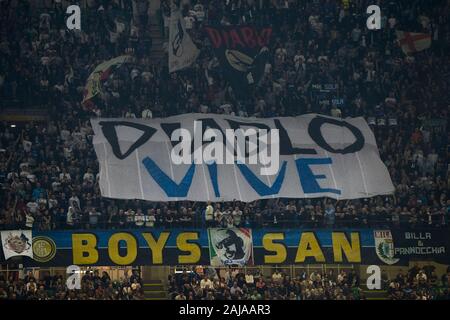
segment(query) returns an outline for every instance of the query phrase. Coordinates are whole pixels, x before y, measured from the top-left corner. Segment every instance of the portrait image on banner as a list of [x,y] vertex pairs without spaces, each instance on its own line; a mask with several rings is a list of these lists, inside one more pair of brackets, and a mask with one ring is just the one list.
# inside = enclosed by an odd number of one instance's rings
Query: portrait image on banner
[[178,7],[172,3],[171,8],[171,12],[169,30],[168,56],[169,72],[170,73],[189,67],[197,58],[200,52],[199,50],[193,42],[186,30],[185,22]]
[[253,248],[252,233],[251,229],[241,228],[225,228],[223,229],[208,229],[209,248],[210,256],[210,262],[211,266],[216,267],[234,265],[244,266],[245,265],[253,265]]
[[2,247],[5,258],[7,260],[12,257],[19,256],[27,256],[33,259],[32,240],[32,230],[8,230],[6,231],[1,231],[1,235]]

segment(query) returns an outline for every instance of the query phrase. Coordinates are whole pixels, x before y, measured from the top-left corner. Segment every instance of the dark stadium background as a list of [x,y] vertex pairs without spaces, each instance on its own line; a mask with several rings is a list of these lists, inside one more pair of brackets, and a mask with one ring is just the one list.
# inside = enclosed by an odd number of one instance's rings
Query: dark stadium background
[[[103,229],[110,230],[157,228],[205,229],[205,203],[180,202],[162,203],[102,198],[97,180],[98,168],[89,120],[94,117],[154,118],[196,112],[262,117],[266,118],[317,113],[340,117],[364,117],[375,134],[381,158],[388,169],[396,189],[395,195],[339,202],[329,199],[283,199],[245,203],[212,204],[221,214],[208,227],[231,225],[264,230],[283,230],[289,227],[313,230],[354,228],[358,229],[425,230],[438,234],[447,234],[450,215],[448,145],[450,5],[448,1],[294,1],[181,0],[181,7],[189,35],[200,50],[200,55],[191,67],[169,74],[167,61],[168,18],[171,10],[168,1],[116,0],[59,1],[55,0],[0,0],[0,230],[31,230],[37,232]],[[7,263],[2,259],[0,273],[0,299],[17,300],[104,300],[185,299],[348,300],[369,299],[416,300],[449,299],[450,271],[448,264],[413,258],[404,265],[383,268],[383,289],[371,291],[365,287],[365,267],[357,264],[308,264],[215,269],[204,266],[169,266],[83,267],[82,290],[68,290],[65,285],[66,265],[30,269],[22,268],[23,259],[14,258]],[[267,59],[271,67],[259,83],[239,93],[230,89],[232,80],[222,71],[204,31],[206,25],[242,25],[271,26],[273,33]],[[133,61],[110,71],[102,83],[102,94],[82,104],[88,76],[100,63],[124,54],[132,55]],[[432,44],[427,50],[405,55],[397,41],[396,30],[431,34]],[[67,30],[65,9],[70,3],[81,6],[81,31]],[[382,11],[381,30],[368,30],[366,8],[377,3]]]

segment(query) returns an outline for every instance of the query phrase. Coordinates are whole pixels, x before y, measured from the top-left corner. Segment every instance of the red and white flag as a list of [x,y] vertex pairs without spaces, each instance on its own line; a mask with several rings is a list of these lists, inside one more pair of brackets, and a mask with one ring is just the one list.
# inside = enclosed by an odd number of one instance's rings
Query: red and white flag
[[401,48],[406,55],[424,50],[431,46],[431,34],[423,33],[417,33],[400,31],[396,31],[397,36],[397,40]]

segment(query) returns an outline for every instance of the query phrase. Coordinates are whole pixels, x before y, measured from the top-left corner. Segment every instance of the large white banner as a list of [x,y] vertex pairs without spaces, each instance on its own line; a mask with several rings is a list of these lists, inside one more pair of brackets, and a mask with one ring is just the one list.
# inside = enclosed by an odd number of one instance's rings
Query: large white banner
[[173,5],[171,7],[171,13],[169,29],[168,57],[169,61],[169,72],[171,73],[189,66],[195,61],[199,54],[199,50],[192,41],[189,35],[186,31],[185,22],[179,10],[180,9]]
[[[260,119],[211,114],[186,114],[167,118],[153,119],[91,119],[94,134],[93,142],[100,166],[100,186],[103,197],[127,199],[141,199],[153,201],[175,201],[182,200],[205,201],[227,201],[238,200],[248,202],[258,199],[282,197],[289,198],[302,198],[329,197],[337,199],[353,199],[394,193],[394,188],[387,169],[381,160],[373,133],[363,118],[349,118],[343,119],[313,114],[292,117]],[[207,128],[214,128],[225,136],[230,129],[276,129],[279,134],[279,163],[273,174],[267,174],[266,164],[260,163],[252,164],[236,160],[231,164],[208,161],[198,162],[195,157],[197,151],[205,152],[212,143],[206,137]],[[174,164],[173,154],[184,143],[170,140],[180,127],[194,135],[195,131],[205,132],[203,140],[186,143],[194,155],[189,163]]]
[[1,239],[2,247],[5,259],[6,260],[12,257],[17,256],[27,256],[33,258],[32,241],[32,230],[8,230],[6,231],[1,231]]

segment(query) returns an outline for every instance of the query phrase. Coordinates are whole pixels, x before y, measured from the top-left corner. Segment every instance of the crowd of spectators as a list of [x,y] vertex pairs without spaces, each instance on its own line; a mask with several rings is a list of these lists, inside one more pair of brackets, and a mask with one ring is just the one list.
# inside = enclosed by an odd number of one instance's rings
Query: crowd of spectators
[[[311,271],[303,270],[294,277],[282,271],[276,269],[271,276],[264,276],[260,270],[253,268],[246,271],[240,268],[230,268],[225,271],[208,267],[199,266],[169,275],[167,285],[169,299],[180,300],[340,300],[367,300],[364,285],[354,269],[336,271],[335,269]],[[137,270],[125,275],[118,280],[112,280],[107,271],[91,270],[81,276],[81,289],[68,289],[65,276],[59,275],[46,275],[37,280],[31,272],[22,277],[16,272],[10,272],[8,279],[5,272],[0,272],[0,299],[21,300],[144,300],[143,282]],[[379,298],[395,300],[450,300],[450,267],[439,278],[433,266],[422,266],[415,265],[407,272],[399,271],[394,278],[388,279],[386,274],[382,275],[382,289],[385,294]]]
[[[226,300],[230,299],[237,300],[363,300],[368,299],[364,290],[365,284],[359,277],[355,270],[342,270],[338,272],[334,269],[308,272],[304,270],[294,278],[281,271],[277,270],[269,277],[263,275],[259,269],[248,269],[247,273],[243,269],[235,268],[229,268],[222,277],[217,270],[210,267],[205,269],[201,267],[176,273],[169,275],[168,284],[169,298],[177,300]],[[395,300],[448,300],[450,296],[450,267],[447,268],[447,272],[438,278],[434,266],[425,266],[421,268],[416,264],[407,272],[400,271],[394,278],[389,279],[386,273],[382,275],[381,295],[376,298]]]
[[407,275],[400,271],[395,278],[388,282],[387,292],[389,299],[394,300],[446,300],[450,299],[450,267],[447,268],[447,272],[439,278],[433,266],[429,266],[420,268],[416,265],[407,272]]
[[118,281],[113,281],[106,271],[99,272],[97,269],[93,271],[85,273],[81,278],[81,285],[79,289],[68,289],[65,278],[61,275],[50,276],[46,276],[41,279],[36,279],[31,271],[23,277],[19,276],[18,272],[10,272],[10,276],[7,279],[5,273],[0,273],[0,300],[6,299],[11,300],[144,300],[144,294],[142,281],[137,271],[133,271],[131,275],[127,275]]
[[[188,31],[201,52],[193,67],[169,75],[166,60],[154,61],[151,57],[152,41],[150,27],[158,17],[149,16],[149,1],[91,0],[79,2],[82,7],[82,26],[80,31],[66,29],[65,1],[50,0],[46,1],[4,0],[0,2],[0,108],[38,108],[49,113],[49,122],[0,123],[0,229],[31,228],[40,230],[94,228],[237,226],[261,227],[266,226],[446,226],[450,217],[448,147],[446,123],[449,103],[449,27],[450,7],[447,1],[402,1],[382,2],[381,31],[371,31],[366,28],[366,8],[373,1],[255,1],[249,0],[181,1]],[[92,143],[91,117],[161,117],[189,112],[208,112],[260,117],[292,116],[313,112],[342,117],[364,116],[374,132],[382,159],[386,165],[396,188],[395,195],[348,201],[337,201],[326,199],[281,199],[243,203],[148,202],[136,200],[125,201],[102,198],[98,184],[98,165]],[[252,88],[247,98],[236,97],[223,75],[202,28],[206,24],[243,24],[272,25],[274,38],[269,48],[270,58],[261,82]],[[135,60],[114,71],[102,85],[102,93],[94,109],[86,109],[81,105],[86,78],[97,64],[122,54],[131,54]],[[404,54],[396,42],[395,30],[432,33],[431,48],[410,56]],[[163,0],[159,12],[162,33],[166,38],[170,6]],[[335,88],[324,97],[316,94],[314,89],[317,84]]]

